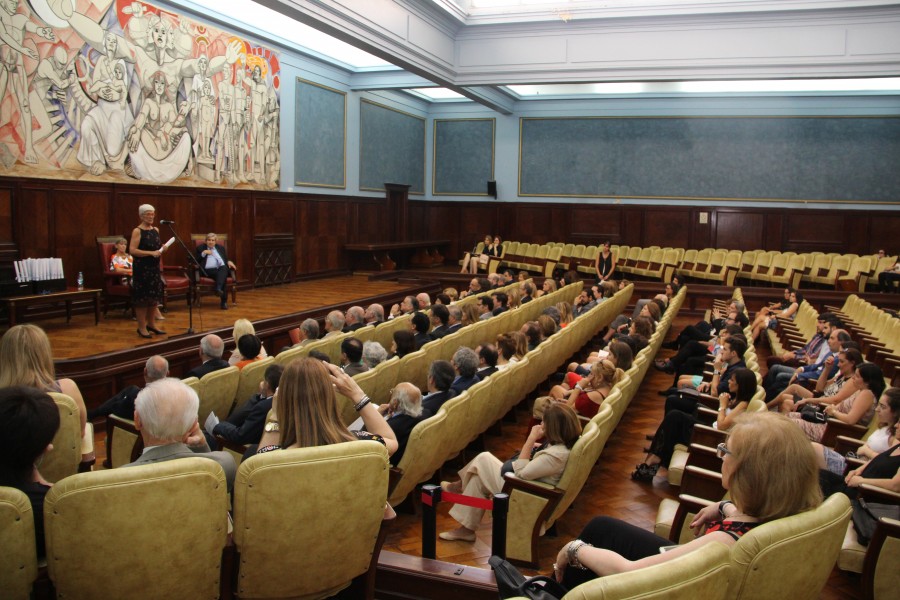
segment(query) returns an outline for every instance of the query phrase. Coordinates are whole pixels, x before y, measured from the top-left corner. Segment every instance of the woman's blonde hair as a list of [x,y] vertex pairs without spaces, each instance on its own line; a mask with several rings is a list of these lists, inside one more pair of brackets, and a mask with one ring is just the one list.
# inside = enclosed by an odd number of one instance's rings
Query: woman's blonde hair
[[54,363],[49,339],[43,329],[31,324],[23,324],[12,327],[5,333],[0,341],[0,387],[23,385],[46,391],[57,391]]
[[510,287],[506,293],[508,298],[507,306],[511,309],[518,308],[520,305],[522,294],[519,288],[515,287]]
[[560,314],[560,324],[566,324],[571,323],[574,319],[573,309],[571,304],[565,301],[560,301],[554,306],[559,310]]
[[792,515],[812,509],[822,503],[822,494],[819,486],[818,469],[813,449],[806,436],[798,426],[785,416],[767,412],[741,415],[728,437],[732,464],[729,486],[731,497],[742,512],[765,522]]
[[[624,375],[624,371],[620,368],[616,367],[613,362],[607,359],[603,359],[593,364],[591,368],[591,375],[594,377],[599,377],[611,387],[619,383],[622,379]],[[595,386],[597,385],[592,381]]]
[[551,444],[563,444],[571,449],[581,434],[582,430],[580,419],[574,409],[562,402],[551,402],[544,410],[542,421],[546,440]]
[[547,293],[549,293],[557,291],[558,287],[556,281],[552,278],[549,277],[544,280],[544,283],[549,285],[549,289]]
[[233,326],[233,337],[236,342],[245,335],[256,335],[255,328],[250,320],[242,318],[237,320],[236,320]]
[[356,440],[343,423],[339,414],[336,395],[329,376],[329,372],[322,361],[307,357],[301,357],[293,361],[285,368],[278,387],[277,412],[281,435],[280,444],[283,449],[295,444],[299,447],[314,447]]
[[468,325],[478,323],[480,317],[477,306],[478,306],[477,302],[468,302],[461,305],[464,323]]
[[451,287],[446,288],[442,291],[453,301],[457,300],[459,296],[458,289]]

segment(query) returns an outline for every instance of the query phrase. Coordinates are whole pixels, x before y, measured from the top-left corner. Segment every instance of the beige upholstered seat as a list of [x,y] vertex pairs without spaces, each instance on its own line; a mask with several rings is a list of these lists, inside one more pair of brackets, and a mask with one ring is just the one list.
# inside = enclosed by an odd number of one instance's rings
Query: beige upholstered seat
[[38,574],[34,521],[31,503],[26,495],[18,489],[7,487],[0,487],[0,546],[4,558],[0,562],[0,595],[7,598],[29,598],[33,583]]
[[116,468],[132,462],[138,458],[143,448],[143,440],[139,431],[135,428],[134,421],[123,419],[115,415],[108,415],[106,421],[107,441],[107,457],[103,464],[107,468]]
[[59,393],[51,392],[50,394],[59,409],[60,415],[60,427],[52,441],[53,451],[48,453],[41,464],[40,471],[43,477],[50,482],[56,482],[66,477],[77,473],[82,455],[82,434],[79,410],[73,399],[67,395]]
[[389,464],[386,448],[376,441],[337,443],[329,446],[278,451],[255,456],[241,463],[237,474],[234,496],[234,541],[241,555],[235,595],[241,598],[324,598],[344,589],[357,577],[370,574],[368,590],[353,597],[369,597],[374,588],[374,568],[380,548],[378,543],[387,493]]
[[[900,579],[900,521],[883,517],[876,525],[875,531],[867,547],[860,544],[853,524],[848,525],[838,560],[838,569],[861,574],[862,591],[864,600],[885,600],[896,597]],[[867,502],[894,504],[900,504],[900,494],[870,485],[861,485],[859,494]]]
[[199,419],[202,424],[211,412],[215,412],[218,419],[223,420],[230,414],[240,379],[240,371],[237,367],[231,366],[211,372],[200,379],[198,394],[200,402],[198,412]]
[[259,388],[260,382],[264,379],[266,369],[275,362],[275,358],[270,356],[262,360],[250,363],[241,369],[238,383],[233,400],[235,410],[244,404],[250,397],[259,392]]
[[644,600],[722,600],[726,599],[730,551],[724,544],[712,543],[666,563],[629,572],[598,578],[574,588],[564,596],[563,600],[607,600],[633,598]]
[[[850,502],[844,494],[835,494],[827,499],[816,509],[761,525],[746,533],[731,549],[732,574],[729,579],[728,597],[745,600],[783,598],[801,600],[818,598],[836,562],[851,514]],[[798,564],[798,557],[802,557],[802,564]]]
[[228,528],[228,499],[224,474],[217,462],[202,458],[185,458],[160,463],[74,475],[54,485],[45,498],[45,521],[48,573],[60,598],[84,599],[103,598],[214,598],[219,596],[221,559]]

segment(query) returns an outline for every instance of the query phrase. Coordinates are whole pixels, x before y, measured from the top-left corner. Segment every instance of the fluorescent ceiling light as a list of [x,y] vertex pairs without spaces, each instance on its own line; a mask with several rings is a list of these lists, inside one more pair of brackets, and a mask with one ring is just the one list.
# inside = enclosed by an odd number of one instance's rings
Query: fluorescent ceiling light
[[307,49],[325,57],[354,68],[393,67],[392,64],[271,9],[250,0],[192,0],[186,1],[174,0],[175,3],[185,7],[220,15],[232,20],[236,23],[242,23],[259,31],[264,35],[282,39],[285,43]]
[[410,88],[409,91],[415,92],[433,100],[444,100],[455,99],[468,100],[465,96],[449,89],[440,87],[431,87],[429,88]]
[[720,93],[817,93],[840,92],[900,92],[900,78],[871,78],[867,79],[779,80],[700,81],[682,82],[639,82],[531,85],[508,85],[508,89],[521,97],[555,96],[667,94]]

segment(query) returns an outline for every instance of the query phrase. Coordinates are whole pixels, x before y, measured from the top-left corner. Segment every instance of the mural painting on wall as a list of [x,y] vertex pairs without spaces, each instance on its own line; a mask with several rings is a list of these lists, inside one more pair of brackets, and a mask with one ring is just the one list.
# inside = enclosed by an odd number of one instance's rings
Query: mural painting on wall
[[142,183],[241,187],[277,189],[280,175],[279,118],[280,63],[275,52],[147,3],[127,0],[0,0],[0,174],[37,177],[70,178]]

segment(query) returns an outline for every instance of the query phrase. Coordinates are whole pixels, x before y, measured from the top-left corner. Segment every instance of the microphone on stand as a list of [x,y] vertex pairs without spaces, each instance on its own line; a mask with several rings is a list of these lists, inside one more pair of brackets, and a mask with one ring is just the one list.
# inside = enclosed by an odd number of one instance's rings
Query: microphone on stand
[[175,224],[175,221],[171,220],[160,220],[160,223],[163,224]]

